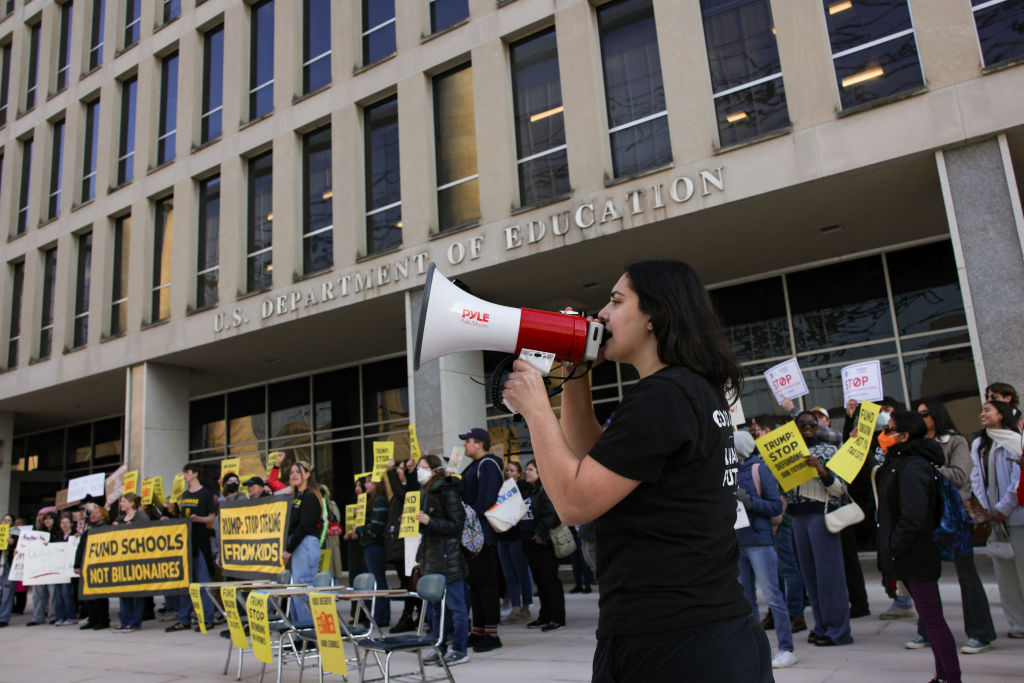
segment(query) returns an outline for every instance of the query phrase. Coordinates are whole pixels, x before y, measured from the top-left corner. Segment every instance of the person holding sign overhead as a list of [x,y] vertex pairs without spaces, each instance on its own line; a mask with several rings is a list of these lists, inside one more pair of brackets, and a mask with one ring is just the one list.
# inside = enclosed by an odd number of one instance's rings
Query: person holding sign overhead
[[[292,582],[298,584],[311,584],[318,570],[320,557],[321,537],[325,524],[324,506],[317,481],[310,464],[297,460],[291,467],[289,477],[293,496],[288,538],[281,558],[286,562],[291,562]],[[293,623],[312,624],[312,618],[307,598],[296,598],[292,606]]]
[[[741,389],[742,371],[722,333],[719,318],[698,275],[689,265],[676,261],[647,261],[630,264],[611,290],[610,300],[597,317],[605,326],[604,345],[595,363],[605,359],[633,365],[640,379],[627,390],[604,432],[595,416],[588,376],[563,384],[560,425],[539,371],[518,359],[503,391],[503,398],[525,418],[549,496],[562,522],[570,526],[595,520],[600,591],[599,612],[593,681],[677,681],[683,673],[692,680],[747,683],[772,680],[770,642],[751,612],[738,579],[739,551],[735,535],[737,459],[726,394]],[[575,369],[563,364],[563,377]]]
[[800,569],[811,605],[814,623],[807,641],[817,646],[847,645],[853,642],[850,626],[850,613],[840,535],[829,532],[825,526],[824,511],[827,500],[840,498],[846,489],[844,482],[824,467],[837,450],[836,446],[819,441],[817,435],[819,427],[817,417],[808,410],[798,414],[796,424],[810,452],[805,458],[806,464],[815,470],[816,476],[787,492],[788,510],[793,519],[795,542]]

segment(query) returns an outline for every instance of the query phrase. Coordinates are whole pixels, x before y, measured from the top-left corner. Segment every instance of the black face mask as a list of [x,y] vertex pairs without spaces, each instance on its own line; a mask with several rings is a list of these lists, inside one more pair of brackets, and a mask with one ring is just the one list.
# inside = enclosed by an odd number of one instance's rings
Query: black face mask
[[230,482],[225,485],[225,490],[228,494],[232,494],[236,493],[239,489],[239,482]]

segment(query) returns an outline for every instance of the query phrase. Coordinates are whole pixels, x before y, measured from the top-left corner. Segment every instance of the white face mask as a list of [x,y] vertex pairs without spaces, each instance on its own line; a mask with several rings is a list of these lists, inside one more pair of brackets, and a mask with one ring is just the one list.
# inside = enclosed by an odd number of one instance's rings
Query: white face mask
[[421,486],[425,485],[430,479],[432,476],[432,472],[428,469],[422,467],[417,469],[417,480]]
[[884,429],[890,421],[891,417],[889,413],[881,410],[877,418],[877,425],[880,429]]

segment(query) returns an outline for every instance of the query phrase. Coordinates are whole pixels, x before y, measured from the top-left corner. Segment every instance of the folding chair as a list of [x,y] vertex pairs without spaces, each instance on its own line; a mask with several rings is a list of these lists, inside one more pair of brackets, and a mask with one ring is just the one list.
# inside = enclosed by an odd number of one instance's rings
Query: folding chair
[[[245,601],[242,593],[237,593],[236,598],[239,604],[239,611],[243,629],[248,639],[249,636],[248,629],[248,620],[245,611]],[[276,576],[274,581],[279,584],[289,584],[291,581],[291,570],[285,569]],[[241,649],[238,653],[238,662],[236,680],[241,680],[241,676],[244,654],[252,652],[251,646],[249,649]],[[232,650],[234,646],[232,640],[228,637],[228,650],[224,670],[222,675],[227,675],[230,664]]]
[[[304,669],[319,665],[319,653],[316,649],[316,637],[312,622],[297,622],[290,617],[291,608],[293,601],[300,598],[296,596],[285,598],[290,602],[283,613],[271,604],[270,625],[271,636],[277,634],[277,683],[281,681],[283,673],[283,665],[288,662],[296,662],[299,666],[299,682],[301,683]],[[332,585],[333,580],[329,572],[320,572],[314,576],[313,587],[327,587]],[[266,666],[261,669],[260,683],[262,683]],[[301,650],[295,646],[297,642],[303,644]],[[309,648],[304,644],[308,642],[313,645]]]
[[[366,657],[371,651],[377,656],[379,652],[385,654],[384,671],[384,683],[390,683],[390,662],[392,654],[401,651],[415,652],[418,660],[421,679],[427,681],[422,658],[422,650],[431,649],[435,651],[450,683],[454,683],[454,679],[440,648],[444,640],[445,601],[446,595],[446,577],[442,574],[431,574],[420,577],[416,591],[422,601],[418,628],[416,634],[407,634],[366,638],[359,641],[361,649],[360,660],[360,680],[364,679]],[[440,613],[438,634],[426,635],[424,631],[427,602],[439,602]]]

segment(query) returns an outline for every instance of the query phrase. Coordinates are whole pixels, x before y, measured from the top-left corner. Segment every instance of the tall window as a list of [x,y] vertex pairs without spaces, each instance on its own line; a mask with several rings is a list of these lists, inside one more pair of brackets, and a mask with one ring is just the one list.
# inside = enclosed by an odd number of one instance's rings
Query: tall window
[[9,329],[9,342],[7,358],[7,368],[17,367],[18,362],[18,350],[21,326],[21,314],[24,283],[24,262],[19,262],[13,265],[11,295],[11,313]]
[[137,43],[140,37],[141,17],[141,0],[125,0],[125,16],[124,39],[124,48]]
[[303,170],[305,194],[303,225],[303,273],[312,273],[329,269],[333,264],[333,222],[332,199],[333,195],[331,155],[331,127],[327,126],[303,136]]
[[131,214],[119,217],[115,220],[113,238],[113,246],[110,335],[115,336],[126,331],[127,317],[128,289],[129,253],[131,230]]
[[58,92],[67,87],[70,64],[72,13],[73,4],[70,0],[61,6],[59,43],[58,52],[56,79],[56,88]]
[[732,145],[786,127],[789,121],[771,10],[768,0],[701,0],[705,35],[720,142],[722,146]]
[[38,77],[39,46],[40,32],[40,24],[36,24],[30,28],[30,36],[27,77],[26,106],[26,110],[32,109],[36,105],[37,99]]
[[1020,0],[971,0],[972,10],[974,17],[984,65],[987,67],[1024,57],[1024,2]]
[[0,52],[0,80],[0,126],[6,125],[8,112],[8,99],[10,78],[12,51],[12,46],[10,42],[2,47],[2,52]]
[[552,28],[511,45],[510,50],[517,152],[517,165],[521,206],[533,206],[570,192],[563,109],[555,29]]
[[157,144],[157,161],[158,165],[166,163],[174,159],[175,154],[176,125],[178,90],[178,53],[175,52],[164,58],[162,64],[159,133]]
[[885,2],[851,2],[847,0],[823,0],[835,72],[842,108],[846,109],[871,102],[923,86],[924,80],[918,54],[910,11],[906,0],[892,0]]
[[155,223],[154,227],[151,314],[150,322],[156,322],[166,320],[170,313],[173,233],[174,218],[173,197],[157,202]]
[[672,158],[668,122],[654,15],[651,0],[619,0],[599,7],[597,14],[600,37],[614,177],[628,176],[669,163]]
[[303,69],[303,93],[309,93],[327,85],[331,79],[330,0],[304,0]]
[[24,234],[27,230],[30,199],[30,191],[31,169],[33,145],[33,139],[31,137],[22,142],[22,159],[18,211],[18,215],[16,225],[16,235]]
[[401,245],[401,202],[399,156],[398,115],[397,97],[392,97],[364,109],[366,165],[365,163],[367,222],[367,252],[372,254]]
[[90,71],[101,65],[103,58],[105,10],[105,0],[94,0],[92,10],[90,34],[89,65]]
[[222,129],[223,81],[224,53],[224,27],[222,25],[205,33],[204,45],[203,99],[202,103],[201,128],[201,142],[206,142],[220,137]]
[[38,359],[48,358],[52,352],[55,289],[57,263],[57,248],[53,247],[44,251],[43,258],[43,291],[41,305],[39,348]]
[[121,116],[120,121],[117,178],[118,186],[133,179],[134,170],[136,103],[138,81],[136,76],[122,82],[121,91]]
[[433,81],[434,100],[435,142],[439,227],[441,231],[464,225],[480,217],[479,204],[479,189],[475,127],[472,66],[467,64],[435,77]]
[[429,0],[430,8],[430,18],[431,32],[434,33],[445,29],[461,21],[469,16],[468,0]]
[[180,15],[181,11],[181,0],[162,0],[162,22],[166,23]]
[[63,169],[63,153],[65,126],[65,121],[61,120],[53,123],[52,134],[52,148],[50,172],[50,182],[47,217],[52,219],[60,216],[60,203]]
[[218,300],[219,260],[219,229],[220,175],[203,180],[199,184],[199,218],[197,242],[198,249],[197,260],[196,307],[201,309],[216,305]]
[[73,340],[73,347],[77,348],[87,344],[91,274],[92,233],[88,232],[78,237],[78,256],[76,278],[75,310]]
[[250,77],[249,112],[250,119],[257,119],[273,111],[274,55],[274,0],[264,0],[251,7]]
[[96,178],[98,147],[98,140],[100,117],[100,100],[96,99],[86,105],[86,126],[84,132],[84,143],[82,189],[82,203],[94,198],[96,190]]
[[362,0],[362,39],[363,65],[371,64],[395,52],[396,48],[395,13],[394,0]]
[[273,208],[272,173],[273,157],[271,151],[250,160],[248,169],[249,201],[247,244],[247,291],[252,292],[272,287],[272,234]]

